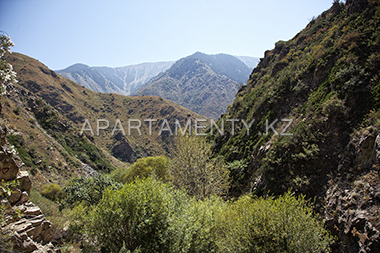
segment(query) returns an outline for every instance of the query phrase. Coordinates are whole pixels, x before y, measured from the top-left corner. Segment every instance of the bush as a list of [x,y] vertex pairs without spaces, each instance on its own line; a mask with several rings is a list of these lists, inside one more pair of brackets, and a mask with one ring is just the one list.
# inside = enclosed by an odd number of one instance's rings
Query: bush
[[204,200],[191,201],[187,213],[186,210],[179,210],[185,217],[189,217],[185,223],[185,228],[178,231],[184,231],[187,247],[187,252],[226,252],[221,248],[219,248],[218,241],[220,240],[219,235],[224,229],[225,220],[221,219],[223,213],[227,211],[228,204],[219,197],[212,196]]
[[108,188],[115,189],[119,189],[123,186],[121,184],[116,182],[107,176],[100,174],[89,178],[79,177],[71,179],[63,189],[63,199],[61,200],[60,209],[67,207],[72,207],[80,203],[86,206],[95,205],[99,202],[102,197],[103,192]]
[[174,252],[170,250],[174,244],[179,233],[173,229],[172,225],[179,220],[174,218],[182,203],[184,203],[186,198],[185,194],[175,190],[166,184],[151,178],[143,180],[138,179],[119,190],[108,190],[104,193],[103,198],[90,214],[88,225],[88,229],[91,237],[95,240],[99,250],[103,252],[118,252],[122,249],[133,250],[139,249],[143,252]]
[[132,165],[127,169],[122,181],[124,183],[129,183],[133,181],[138,177],[144,179],[150,176],[156,177],[164,182],[167,182],[169,178],[168,165],[169,167],[169,159],[164,156],[159,156],[155,157],[148,157],[139,159]]
[[295,197],[289,192],[275,199],[271,198],[252,198],[244,196],[230,206],[229,210],[225,214],[224,220],[226,221],[225,226],[224,233],[220,233],[219,243],[220,248],[225,252],[329,252],[329,245],[334,241],[329,234],[323,227],[323,222],[318,220],[314,214],[311,205],[306,202],[304,196]]
[[338,96],[333,96],[333,97],[326,101],[322,104],[322,113],[330,118],[341,119],[345,118],[347,114],[347,109],[343,101],[338,98],[336,97]]
[[42,188],[41,194],[45,197],[53,201],[57,201],[62,195],[62,190],[60,186],[58,184],[52,183],[53,184],[44,185]]

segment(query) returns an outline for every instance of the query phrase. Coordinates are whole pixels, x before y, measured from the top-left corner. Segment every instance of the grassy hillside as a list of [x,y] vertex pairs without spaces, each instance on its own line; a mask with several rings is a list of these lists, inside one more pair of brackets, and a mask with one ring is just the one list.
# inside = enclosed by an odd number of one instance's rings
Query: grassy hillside
[[[140,97],[126,97],[121,95],[96,93],[60,76],[38,61],[22,54],[13,53],[6,58],[13,66],[17,74],[18,84],[8,87],[8,95],[1,98],[3,107],[2,114],[3,123],[14,131],[8,138],[11,143],[15,145],[28,169],[38,182],[45,183],[52,180],[60,183],[71,177],[85,172],[86,167],[82,170],[82,163],[90,165],[94,170],[106,172],[134,161],[141,156],[166,154],[164,142],[168,140],[169,132],[164,130],[160,136],[159,132],[166,119],[174,131],[174,123],[177,118],[183,127],[188,119],[192,120],[205,118],[178,105],[162,98],[146,96]],[[109,120],[109,128],[105,130],[100,130],[97,136],[97,119],[105,119],[98,124],[104,127],[105,120]],[[82,127],[89,130],[90,125],[83,125],[87,119],[94,131],[94,135],[89,131],[84,131],[81,136]],[[138,124],[141,120],[141,136],[136,128],[129,130],[129,122],[132,127]],[[143,119],[157,119],[152,125],[151,135],[148,123]],[[112,132],[118,119],[121,123],[116,125],[117,130],[123,127],[125,135],[120,131]]]

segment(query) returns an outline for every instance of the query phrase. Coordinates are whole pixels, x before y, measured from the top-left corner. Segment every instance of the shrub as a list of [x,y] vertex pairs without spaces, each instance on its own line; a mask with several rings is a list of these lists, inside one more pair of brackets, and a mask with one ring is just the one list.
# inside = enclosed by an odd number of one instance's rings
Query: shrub
[[164,182],[167,182],[169,178],[169,174],[168,170],[169,164],[169,159],[164,156],[158,156],[156,157],[148,157],[139,159],[132,165],[127,169],[122,181],[124,183],[129,183],[133,181],[138,177],[144,179],[150,176],[156,177]]
[[219,235],[225,228],[224,227],[225,220],[221,219],[221,215],[228,209],[228,204],[219,197],[212,196],[203,200],[199,200],[191,201],[188,207],[188,211],[184,210],[180,210],[183,216],[188,217],[185,221],[185,227],[181,230],[180,228],[178,231],[183,231],[185,235],[185,241],[187,245],[187,252],[225,252],[218,245],[218,241],[220,240]]
[[220,249],[225,252],[329,252],[329,245],[334,241],[329,234],[323,227],[323,222],[317,219],[313,212],[311,205],[306,202],[304,196],[295,197],[289,192],[275,199],[270,197],[266,198],[252,198],[244,196],[230,206],[229,210],[225,214],[225,226],[224,233],[220,233],[219,244]]
[[112,171],[111,172],[111,173],[107,175],[116,182],[121,183],[123,183],[124,178],[127,173],[127,170],[130,168],[120,167]]
[[143,180],[138,179],[118,190],[106,190],[102,199],[90,214],[88,225],[88,229],[91,237],[95,240],[99,250],[103,252],[119,252],[123,247],[123,250],[134,250],[139,249],[143,252],[169,252],[176,239],[179,234],[172,229],[171,225],[179,219],[174,219],[176,213],[186,198],[185,194],[175,190],[169,185],[151,178]]
[[347,109],[343,101],[338,98],[336,97],[338,96],[333,96],[333,97],[326,101],[322,104],[322,113],[328,116],[329,117],[333,117],[338,119],[346,116],[347,112]]
[[48,184],[43,186],[42,189],[41,194],[45,197],[53,201],[54,201],[58,200],[61,196],[62,194],[62,190],[60,186],[58,184],[52,183],[53,184]]
[[95,205],[99,202],[102,197],[103,192],[108,188],[115,189],[119,189],[123,186],[121,184],[116,182],[107,176],[100,174],[89,178],[79,177],[71,179],[66,185],[63,189],[63,199],[61,200],[60,209],[61,209],[67,206],[71,207],[81,203],[86,206]]

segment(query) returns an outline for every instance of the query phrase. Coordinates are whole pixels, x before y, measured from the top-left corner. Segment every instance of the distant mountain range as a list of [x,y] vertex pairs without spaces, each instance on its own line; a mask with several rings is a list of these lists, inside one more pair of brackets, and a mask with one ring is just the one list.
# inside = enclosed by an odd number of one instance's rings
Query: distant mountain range
[[238,83],[246,82],[248,80],[251,70],[240,60],[233,56],[224,54],[213,55],[209,55],[198,52],[197,53],[179,60],[175,63],[169,69],[155,77],[131,94],[134,95],[153,95],[162,97],[177,103],[195,112],[213,119],[217,119],[220,115],[225,112],[227,107],[233,100],[238,89]]
[[237,91],[237,83],[246,83],[253,68],[257,65],[259,58],[240,56],[234,56],[226,54],[208,55],[197,51],[196,53],[187,57],[181,59],[176,62],[167,62],[145,63],[117,68],[101,67],[92,67],[82,64],[76,64],[62,70],[58,70],[57,73],[85,87],[97,92],[108,93],[116,93],[124,95],[153,95],[162,97],[168,99],[205,116],[216,119],[221,113],[225,112],[228,105],[232,102]]
[[56,71],[59,74],[85,87],[97,92],[108,93],[115,93],[124,95],[128,95],[142,85],[161,72],[169,68],[174,62],[167,62],[144,63],[140,64],[114,68],[106,67],[92,67],[82,64],[75,64],[65,69]]
[[260,60],[261,59],[257,57],[241,56],[234,56],[243,62],[252,70],[259,64]]

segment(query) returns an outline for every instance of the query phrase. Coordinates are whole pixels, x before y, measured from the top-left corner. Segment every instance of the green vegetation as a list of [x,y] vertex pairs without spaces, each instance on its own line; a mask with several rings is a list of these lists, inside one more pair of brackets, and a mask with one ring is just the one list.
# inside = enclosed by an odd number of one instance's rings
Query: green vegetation
[[[163,148],[158,146],[169,139],[156,140],[117,135],[107,140],[104,132],[98,136],[80,136],[75,132],[86,114],[91,118],[111,116],[120,116],[128,106],[128,117],[154,115],[146,109],[151,107],[162,115],[172,115],[178,111],[184,120],[195,115],[168,102],[151,97],[132,97],[127,99],[111,94],[95,94],[69,82],[54,86],[63,88],[62,96],[42,89],[42,83],[23,80],[23,85],[56,106],[56,110],[42,99],[30,100],[37,123],[29,117],[23,121],[32,129],[39,125],[62,146],[66,161],[80,160],[96,169],[111,174],[72,178],[61,189],[56,183],[42,187],[42,194],[33,189],[31,198],[58,224],[57,231],[68,221],[66,242],[80,246],[83,252],[327,252],[334,240],[315,211],[329,211],[334,220],[329,219],[328,227],[346,241],[336,246],[347,247],[344,243],[371,244],[376,239],[361,232],[378,225],[378,161],[374,150],[380,124],[380,32],[378,28],[380,21],[380,3],[376,0],[367,2],[357,10],[351,7],[357,1],[347,1],[347,5],[334,0],[333,7],[311,21],[306,28],[289,41],[279,41],[273,50],[267,51],[259,66],[254,70],[246,86],[241,86],[234,102],[217,123],[218,127],[229,119],[238,119],[254,123],[247,133],[244,125],[236,125],[234,135],[231,124],[225,124],[225,135],[219,134],[216,128],[208,130],[207,139],[197,136],[177,136],[169,148],[169,158],[164,156],[140,158],[128,168],[103,152],[101,148],[110,150],[121,143],[138,151],[140,142],[148,147],[141,148],[141,154],[164,154]],[[23,162],[33,169],[40,163],[46,174],[50,163],[56,161],[43,156],[37,161],[34,147],[25,145],[40,137],[33,130],[25,134],[12,134],[8,138],[18,151]],[[8,103],[7,109],[13,125],[18,125],[25,115],[24,109],[10,106],[17,103]],[[203,71],[204,77],[213,77],[211,70],[199,62],[187,59],[181,63],[192,67],[190,72]],[[165,84],[174,88],[179,83],[174,79],[187,75],[180,70],[175,76],[166,76]],[[284,129],[287,118],[293,120],[287,135],[276,135]],[[361,220],[351,228],[346,229],[343,219],[352,221],[355,217]],[[201,98],[196,94],[195,98],[187,96],[185,100],[200,105]],[[54,151],[55,141],[49,137],[50,146],[45,145],[45,150]],[[272,132],[267,125],[277,121]],[[3,200],[8,190],[2,187]],[[114,171],[111,163],[121,165]],[[362,195],[363,200],[360,205],[356,202]],[[1,207],[2,217],[7,210]],[[372,212],[374,216],[360,216]],[[52,75],[49,71],[43,70],[46,75]]]
[[[378,26],[380,19],[380,7],[378,1],[371,1],[359,8],[355,3],[342,4],[336,1],[332,8],[311,21],[306,28],[289,41],[279,41],[273,50],[267,51],[260,64],[254,70],[246,86],[240,89],[233,104],[217,123],[219,125],[229,119],[243,119],[246,123],[255,120],[248,137],[244,130],[232,135],[230,125],[225,126],[226,135],[209,135],[208,139],[212,142],[214,157],[223,156],[228,163],[241,160],[249,161],[248,168],[237,178],[233,174],[233,184],[230,194],[237,195],[250,190],[249,184],[262,176],[262,183],[258,192],[264,193],[284,194],[289,188],[311,197],[323,194],[324,190],[321,186],[326,184],[329,179],[327,175],[331,173],[338,167],[339,155],[348,144],[350,134],[362,123],[364,118],[371,110],[378,111],[379,107],[380,33]],[[270,123],[279,120],[274,127],[279,134],[284,126],[280,120],[288,118],[294,120],[288,131],[293,136],[278,136],[272,131],[266,132],[266,121]],[[361,11],[353,11],[355,8]]]
[[175,219],[174,214],[179,207],[184,196],[171,190],[169,186],[152,179],[148,179],[144,181],[138,180],[117,191],[106,191],[102,200],[99,204],[90,214],[89,230],[91,231],[92,238],[97,240],[102,251],[111,252],[119,252],[123,245],[130,250],[134,250],[138,249],[144,252],[169,252],[172,243],[171,238],[175,237],[176,232],[170,226]]
[[81,203],[87,206],[97,204],[101,200],[103,192],[108,188],[115,189],[121,188],[121,184],[114,181],[107,176],[101,174],[95,175],[97,176],[87,178],[81,177],[71,179],[62,190],[63,196],[60,202],[60,208],[67,207],[75,206],[77,204]]
[[211,195],[223,195],[228,191],[229,185],[229,172],[224,163],[219,159],[211,157],[211,146],[203,137],[195,135],[180,135],[175,136],[174,142],[169,151],[172,157],[170,171],[172,183],[179,188],[183,188],[190,196],[194,196],[200,199],[203,199]]
[[59,199],[61,197],[62,191],[61,187],[57,184],[53,183],[52,184],[48,184],[43,186],[41,192],[42,196],[43,196],[53,201],[55,201]]
[[283,195],[275,199],[269,198],[251,198],[246,195],[230,205],[228,210],[225,214],[224,218],[227,224],[220,242],[223,246],[226,252],[319,252],[328,251],[329,245],[332,241],[332,237],[323,228],[323,222],[318,220],[313,213],[311,205],[307,203],[304,196],[295,197],[288,192]]
[[[253,198],[245,196],[235,202],[228,202],[216,197],[211,197],[200,201],[192,198],[182,191],[175,189],[170,185],[149,177],[144,180],[138,179],[131,183],[125,185],[122,189],[105,191],[102,200],[91,210],[85,209],[81,204],[73,209],[77,233],[89,235],[91,243],[83,241],[83,250],[94,252],[119,252],[123,249],[135,252],[328,252],[329,245],[333,242],[332,238],[323,228],[322,222],[313,215],[312,209],[302,196],[298,198],[288,194],[276,199],[268,198]],[[88,213],[85,217],[82,213]]]
[[29,153],[26,149],[25,142],[22,136],[20,135],[8,135],[7,138],[8,142],[12,145],[14,146],[18,153],[20,158],[24,162],[26,166],[33,168],[35,168],[35,165],[32,158]]
[[150,176],[154,177],[166,183],[169,179],[169,173],[168,169],[169,165],[169,159],[164,156],[157,156],[155,157],[148,157],[139,159],[127,169],[121,168],[117,169],[110,174],[111,178],[118,182],[125,183],[129,183],[133,181],[138,178],[144,179]]

